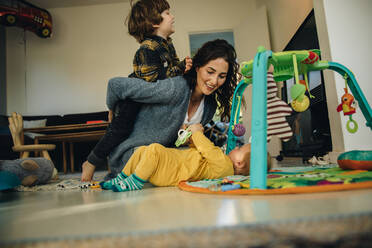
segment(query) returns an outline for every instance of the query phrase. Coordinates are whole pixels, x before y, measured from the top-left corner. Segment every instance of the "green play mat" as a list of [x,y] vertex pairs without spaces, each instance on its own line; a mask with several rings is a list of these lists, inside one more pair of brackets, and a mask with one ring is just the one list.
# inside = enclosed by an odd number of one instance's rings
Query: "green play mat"
[[217,179],[211,179],[192,182],[184,181],[178,185],[180,189],[191,192],[217,194],[282,194],[303,193],[324,192],[355,189],[372,188],[372,171],[362,170],[344,170],[335,165],[312,167],[314,166],[301,167],[290,167],[280,168],[270,171],[267,176],[267,189],[250,189],[249,184],[250,180],[249,176],[242,176],[238,175],[226,177],[226,179],[234,184],[239,184],[242,188],[233,190],[223,191],[220,188],[223,178]]

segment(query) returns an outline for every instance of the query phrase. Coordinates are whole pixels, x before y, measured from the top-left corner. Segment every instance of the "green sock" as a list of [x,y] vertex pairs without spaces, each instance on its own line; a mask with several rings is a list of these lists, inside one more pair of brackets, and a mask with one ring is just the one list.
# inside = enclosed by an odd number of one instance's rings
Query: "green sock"
[[104,189],[108,190],[113,188],[113,184],[114,185],[116,184],[128,177],[124,172],[120,172],[122,173],[119,173],[117,177],[107,181],[103,181],[99,183],[102,189]]
[[130,175],[130,176],[116,184],[112,187],[112,190],[115,192],[121,192],[128,191],[139,190],[143,188],[144,184],[146,181],[143,180],[134,174]]

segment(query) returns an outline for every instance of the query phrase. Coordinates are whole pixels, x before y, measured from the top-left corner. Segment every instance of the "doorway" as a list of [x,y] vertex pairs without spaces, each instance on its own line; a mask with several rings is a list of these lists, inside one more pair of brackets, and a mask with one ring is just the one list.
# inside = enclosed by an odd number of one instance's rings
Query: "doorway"
[[[302,157],[304,162],[313,156],[322,156],[332,151],[332,145],[327,103],[323,75],[322,71],[309,73],[309,83],[310,93],[316,97],[310,99],[310,107],[305,111],[300,113],[294,111],[291,116],[289,116],[288,121],[292,129],[294,134],[291,140],[287,142],[282,142],[282,156],[291,157]],[[319,49],[319,44],[315,21],[314,10],[312,10],[297,31],[285,48],[284,51],[295,50],[300,50]],[[282,94],[283,100],[289,102],[289,89],[292,84],[293,86],[293,78],[284,82],[284,86],[282,89]]]

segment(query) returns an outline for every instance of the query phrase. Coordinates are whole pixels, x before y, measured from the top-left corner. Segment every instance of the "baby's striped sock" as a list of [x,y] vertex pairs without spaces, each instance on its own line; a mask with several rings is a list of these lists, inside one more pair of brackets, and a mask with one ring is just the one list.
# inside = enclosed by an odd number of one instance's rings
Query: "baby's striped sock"
[[121,192],[128,191],[139,190],[143,188],[144,184],[146,181],[143,180],[134,174],[130,175],[130,176],[116,184],[112,187],[112,190],[116,192]]
[[113,188],[113,185],[116,184],[125,179],[128,177],[124,172],[120,172],[117,177],[107,181],[103,181],[99,183],[102,189],[108,190]]

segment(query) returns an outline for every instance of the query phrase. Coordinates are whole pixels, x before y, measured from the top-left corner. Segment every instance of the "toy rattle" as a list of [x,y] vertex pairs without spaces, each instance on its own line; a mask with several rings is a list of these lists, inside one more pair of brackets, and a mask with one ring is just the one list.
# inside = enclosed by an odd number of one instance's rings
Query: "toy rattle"
[[101,188],[99,182],[91,182],[89,183],[83,183],[79,185],[67,186],[69,185],[59,184],[57,185],[58,189],[68,190],[75,189],[85,190],[90,189],[99,189]]
[[[337,108],[337,112],[343,111],[344,116],[349,116],[349,120],[347,122],[346,127],[347,131],[351,133],[355,133],[358,129],[358,125],[356,121],[352,119],[352,115],[356,112],[356,108],[354,107],[358,104],[355,100],[353,95],[348,92],[347,81],[348,76],[346,74],[344,77],[345,80],[345,84],[344,93],[341,98],[341,104],[339,104]],[[350,126],[351,123],[353,127]]]
[[240,137],[244,135],[246,131],[245,127],[244,126],[244,125],[237,123],[239,124],[235,124],[232,128],[232,131],[235,136]]
[[[297,112],[303,112],[309,108],[310,102],[309,98],[305,95],[305,92],[308,91],[310,98],[315,98],[310,92],[308,84],[308,80],[307,71],[305,68],[306,67],[302,68],[304,77],[305,80],[299,80],[299,72],[297,62],[297,56],[299,56],[300,55],[292,54],[293,67],[295,80],[295,84],[291,87],[290,92],[292,98],[291,107]],[[307,64],[312,64],[319,60],[319,56],[315,50],[313,51],[309,51],[307,56],[309,56],[306,58],[301,60],[301,63],[304,64],[309,65]]]
[[192,135],[192,132],[188,129],[190,128],[185,128],[187,129],[180,129],[178,132],[178,138],[175,143],[176,147],[178,147],[186,142],[188,138]]

